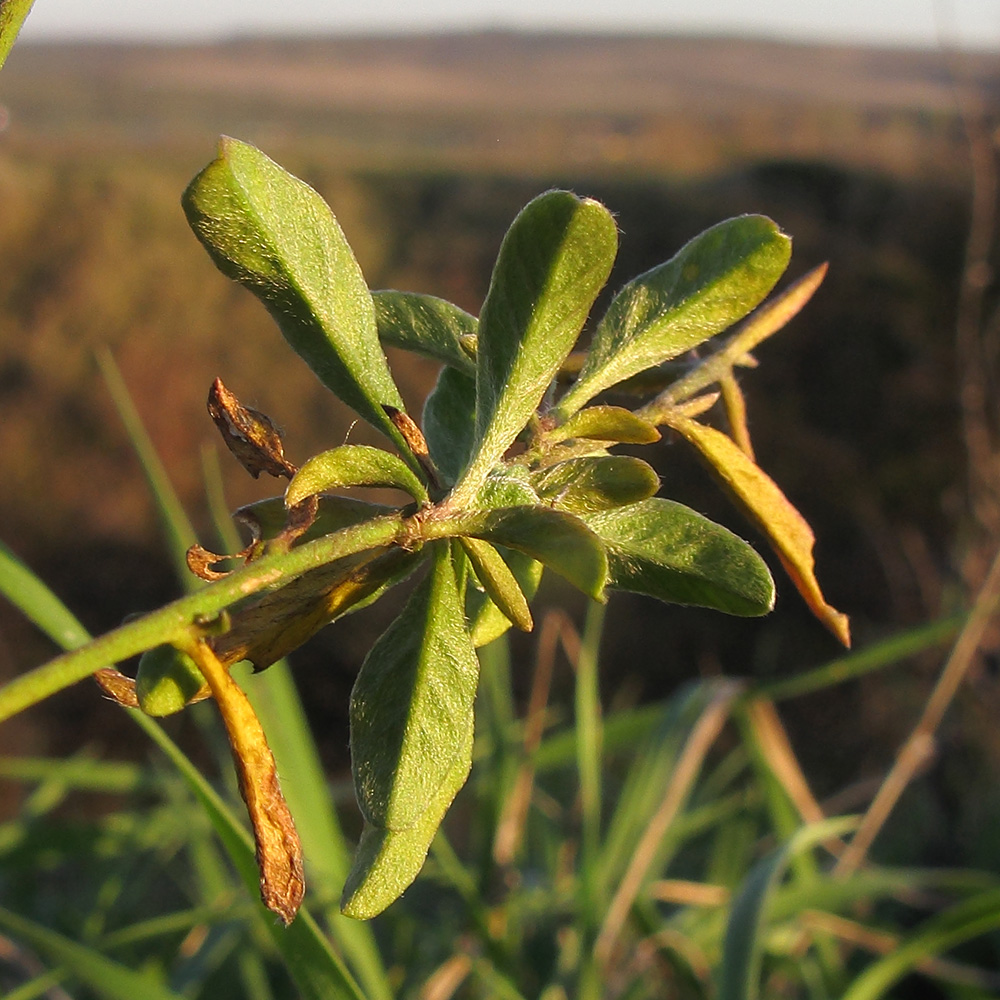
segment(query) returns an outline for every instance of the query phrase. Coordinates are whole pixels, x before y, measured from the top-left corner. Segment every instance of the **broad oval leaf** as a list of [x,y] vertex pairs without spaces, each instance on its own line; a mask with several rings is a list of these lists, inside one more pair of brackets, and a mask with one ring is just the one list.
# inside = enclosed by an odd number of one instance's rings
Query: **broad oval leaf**
[[533,484],[541,500],[559,509],[583,516],[635,503],[653,496],[660,486],[659,477],[651,466],[642,460],[631,456],[607,455],[572,458],[542,470],[533,477]]
[[444,363],[474,378],[476,369],[472,354],[465,345],[474,344],[478,327],[478,319],[448,301],[431,295],[391,290],[380,290],[372,293],[379,337],[382,343],[392,345]]
[[526,467],[518,465],[496,467],[490,472],[471,505],[477,509],[494,509],[539,504],[539,498],[532,484],[529,471]]
[[464,513],[453,518],[448,525],[448,533],[453,536],[471,536],[520,551],[561,575],[582,592],[598,600],[602,600],[608,569],[607,558],[601,540],[581,519],[571,514],[543,506],[523,506]]
[[661,498],[650,498],[639,503],[587,517],[586,522],[602,539],[607,549],[609,564],[609,584],[610,588],[647,594],[665,602],[706,607],[741,616],[760,616],[772,610],[774,602],[774,583],[767,566],[750,545],[731,532],[681,504]]
[[649,444],[658,441],[661,436],[655,425],[629,410],[619,406],[601,405],[585,408],[573,414],[562,424],[545,434],[546,442],[555,443],[575,438],[633,444]]
[[790,258],[790,240],[765,216],[746,215],[717,224],[687,243],[671,260],[632,280],[618,293],[595,332],[587,358],[578,379],[555,408],[564,419],[602,391],[630,377],[681,354],[740,320],[764,299],[784,271]]
[[333,489],[354,486],[398,488],[422,503],[428,499],[426,488],[409,467],[394,455],[379,448],[363,445],[345,445],[316,455],[301,466],[288,485],[284,500],[286,508],[294,507],[308,497]]
[[250,145],[223,136],[217,158],[194,178],[181,199],[189,224],[220,270],[252,291],[270,311],[288,342],[330,390],[389,438],[409,457],[407,446],[382,407],[404,408],[379,342],[373,301],[359,266],[331,210],[317,192]]
[[404,830],[414,826],[433,803],[464,749],[473,720],[473,705],[478,678],[478,663],[465,620],[448,545],[437,545],[430,572],[416,588],[398,618],[372,647],[362,666],[351,695],[350,710],[352,764],[356,794],[364,817],[371,826],[392,830]]
[[353,863],[345,883],[341,901],[341,910],[345,915],[358,919],[369,919],[380,913],[401,895],[416,877],[422,867],[431,844],[449,806],[466,781],[471,768],[474,728],[471,719],[463,735],[463,742],[442,784],[415,823],[406,829],[396,831],[365,822]]
[[475,441],[475,418],[476,388],[475,379],[453,367],[444,366],[439,374],[435,386],[425,400],[422,418],[422,429],[426,439],[431,458],[446,484],[454,484],[469,461]]
[[607,280],[617,251],[617,227],[611,214],[595,200],[581,199],[566,191],[550,191],[534,199],[520,212],[504,238],[480,317],[477,344],[476,454],[456,491],[463,503],[471,498],[535,411],[583,327],[596,296]]

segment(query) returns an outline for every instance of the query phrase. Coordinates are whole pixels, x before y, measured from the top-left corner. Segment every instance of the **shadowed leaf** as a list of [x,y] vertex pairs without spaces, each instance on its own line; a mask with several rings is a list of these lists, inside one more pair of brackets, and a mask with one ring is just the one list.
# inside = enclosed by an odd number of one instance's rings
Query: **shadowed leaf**
[[444,363],[470,376],[475,377],[475,361],[463,344],[474,344],[478,326],[478,319],[446,300],[429,295],[391,290],[373,291],[373,296],[379,337],[382,342]]
[[629,456],[591,456],[569,459],[543,470],[533,478],[533,484],[541,500],[559,509],[582,516],[644,500],[656,493],[660,484],[659,477],[651,466],[640,459]]

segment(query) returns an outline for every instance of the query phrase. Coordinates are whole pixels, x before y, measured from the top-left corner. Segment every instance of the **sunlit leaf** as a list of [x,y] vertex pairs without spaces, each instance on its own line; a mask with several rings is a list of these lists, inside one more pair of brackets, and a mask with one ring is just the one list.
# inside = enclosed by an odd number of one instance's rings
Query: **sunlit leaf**
[[462,537],[460,541],[478,579],[490,599],[507,619],[523,631],[532,631],[533,623],[527,601],[515,576],[497,550],[490,543],[471,537]]
[[[612,215],[600,204],[563,191],[551,191],[534,199],[521,211],[504,238],[479,320],[477,366],[476,454],[463,480],[468,495],[473,494],[531,417],[581,331],[594,300],[607,279],[617,251],[617,229]],[[463,500],[468,500],[461,482],[457,488]]]
[[[478,588],[470,581],[466,593],[466,609],[474,646],[478,649],[504,634],[511,627],[512,621],[493,602],[484,591]],[[524,598],[530,602],[537,592],[543,572],[543,564],[521,552],[500,546],[497,550],[511,571]]]
[[659,489],[660,481],[655,471],[648,463],[630,456],[609,455],[605,456],[591,456],[569,459],[543,470],[534,476],[533,484],[541,500],[557,508],[582,516],[630,504],[649,498]]
[[4,0],[0,5],[0,67],[2,67],[14,43],[24,21],[33,4],[33,0]]
[[467,629],[448,545],[438,545],[430,572],[415,590],[400,615],[369,651],[355,684],[350,703],[352,761],[356,793],[363,815],[371,826],[398,831],[414,826],[430,806],[466,745],[478,677],[478,662]]
[[573,438],[635,444],[648,444],[660,440],[660,434],[655,425],[621,406],[598,405],[582,409],[571,416],[562,424],[545,434],[546,442],[555,443]]
[[571,514],[547,507],[526,505],[479,512],[465,513],[454,518],[447,526],[450,534],[476,537],[520,551],[562,576],[587,595],[603,601],[603,591],[607,576],[607,558],[601,540],[581,519]]
[[735,442],[719,431],[687,418],[674,416],[667,420],[669,424],[698,449],[739,503],[753,518],[765,532],[789,576],[816,617],[846,646],[850,646],[849,618],[828,604],[815,577],[813,551],[815,539],[810,526],[769,476],[747,457]]
[[427,500],[427,491],[423,484],[402,460],[382,449],[363,445],[345,445],[317,454],[301,466],[288,485],[285,495],[285,505],[289,508],[296,506],[307,497],[339,488],[357,486],[396,488],[421,501]]
[[609,562],[609,584],[611,588],[642,593],[670,603],[710,607],[733,615],[752,616],[767,614],[774,605],[774,584],[766,564],[750,546],[731,532],[681,504],[661,498],[652,498],[588,517],[586,521],[605,543]]
[[374,917],[399,897],[417,876],[424,863],[429,848],[449,806],[465,783],[471,768],[474,727],[470,719],[463,733],[463,743],[441,785],[415,823],[407,829],[394,831],[365,822],[353,865],[345,884],[341,902],[342,913],[355,918],[366,919]]
[[249,288],[266,306],[290,344],[329,389],[408,453],[404,442],[382,407],[404,408],[380,345],[372,298],[356,260],[332,212],[317,192],[249,145],[224,136],[220,143],[218,157],[196,176],[183,195],[182,203],[191,227],[223,273]]
[[634,279],[618,293],[595,332],[587,359],[578,379],[555,409],[565,419],[598,393],[642,371],[681,355],[744,317],[767,295],[787,266],[790,255],[790,241],[770,219],[749,214],[717,224],[690,241],[671,260]]
[[170,645],[160,645],[144,653],[140,658],[136,674],[135,691],[138,706],[148,715],[160,717],[179,712],[200,693],[206,681],[196,663],[185,653]]
[[478,326],[476,318],[448,301],[429,295],[391,290],[373,291],[377,326],[380,339],[383,343],[402,348],[449,365],[474,378],[475,374],[475,362],[465,345],[474,343]]

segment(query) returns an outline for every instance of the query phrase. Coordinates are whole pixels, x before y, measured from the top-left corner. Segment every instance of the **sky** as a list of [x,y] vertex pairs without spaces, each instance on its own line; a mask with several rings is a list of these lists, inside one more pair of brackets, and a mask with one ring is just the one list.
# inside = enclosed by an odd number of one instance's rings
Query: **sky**
[[36,0],[22,34],[24,41],[73,38],[165,41],[212,40],[247,34],[352,33],[502,29],[728,34],[796,40],[937,47],[943,38],[962,47],[1000,50],[1000,0],[752,0],[408,0],[280,0],[176,0],[165,4],[128,0]]

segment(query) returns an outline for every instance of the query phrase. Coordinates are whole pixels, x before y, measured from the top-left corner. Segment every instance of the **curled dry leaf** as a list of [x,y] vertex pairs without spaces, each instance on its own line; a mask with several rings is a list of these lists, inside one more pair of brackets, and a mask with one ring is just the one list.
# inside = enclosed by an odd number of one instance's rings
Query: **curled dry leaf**
[[242,405],[233,393],[226,388],[220,378],[216,378],[210,388],[207,405],[209,413],[220,432],[228,448],[253,477],[257,478],[261,472],[266,472],[273,476],[290,478],[296,473],[296,467],[285,458],[281,436],[271,420],[260,412]]
[[201,669],[217,703],[226,728],[238,777],[241,794],[246,804],[254,834],[262,900],[267,908],[278,915],[287,926],[294,918],[304,897],[305,887],[301,844],[289,810],[281,791],[274,760],[262,727],[246,695],[225,669],[207,643],[199,641],[188,651]]
[[748,511],[766,534],[789,576],[813,613],[845,646],[850,647],[849,618],[828,604],[815,577],[813,551],[815,538],[809,525],[770,477],[751,460],[731,438],[721,432],[674,412],[665,416],[665,422],[697,448],[743,507]]

